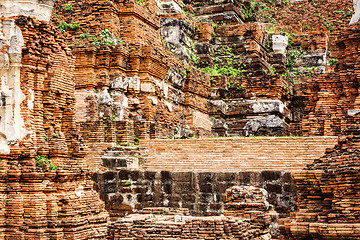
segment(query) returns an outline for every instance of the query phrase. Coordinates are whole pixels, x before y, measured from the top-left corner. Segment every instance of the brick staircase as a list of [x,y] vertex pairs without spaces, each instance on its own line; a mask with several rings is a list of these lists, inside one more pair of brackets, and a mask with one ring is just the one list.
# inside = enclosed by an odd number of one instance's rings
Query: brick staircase
[[175,140],[171,139],[155,140],[141,140],[140,145],[140,151],[143,164],[140,166],[145,170],[191,171],[222,171],[226,172],[271,170],[286,171],[301,170],[309,163],[325,154],[325,149],[334,147],[337,142],[338,137],[326,136],[318,136],[316,137],[266,137],[244,138],[220,138],[198,139],[189,139]]
[[103,156],[101,157],[103,166],[109,169],[115,170],[116,169],[134,169],[138,168],[139,158],[138,147],[116,147],[112,148],[109,148]]

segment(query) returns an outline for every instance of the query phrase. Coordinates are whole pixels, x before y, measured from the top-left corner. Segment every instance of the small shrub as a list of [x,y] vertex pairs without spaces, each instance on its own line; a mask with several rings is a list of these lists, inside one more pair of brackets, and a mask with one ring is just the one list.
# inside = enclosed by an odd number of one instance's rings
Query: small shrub
[[111,33],[109,29],[106,29],[102,30],[102,31],[100,35],[101,43],[103,45],[113,45],[114,43],[112,39],[111,38],[112,33]]
[[50,162],[49,169],[50,170],[56,170],[57,168],[57,166],[55,164],[51,163]]
[[250,1],[252,2],[248,4],[250,5],[248,6],[243,3],[241,5],[241,11],[243,14],[245,19],[249,19],[253,18],[256,13],[257,9],[257,5],[258,3],[254,1]]
[[63,6],[62,7],[63,10],[68,11],[74,11],[74,8],[71,3],[69,3]]
[[36,158],[36,164],[37,166],[42,168],[46,165],[49,164],[49,170],[56,170],[57,168],[57,166],[55,164],[51,163],[47,157],[44,157],[40,155],[37,155]]
[[336,59],[330,58],[329,60],[329,64],[332,65],[333,65],[338,62],[338,59]]
[[187,74],[185,70],[181,72],[181,76],[184,78],[185,78]]
[[135,0],[136,2],[143,6],[145,6],[146,5],[144,1],[145,0]]
[[68,29],[76,30],[80,28],[80,24],[78,23],[74,23],[73,21],[70,23],[66,23],[68,22],[61,21],[58,27],[60,31],[60,32],[64,32]]
[[136,137],[134,137],[134,145],[139,145],[139,143],[140,139]]
[[37,155],[36,158],[36,165],[39,167],[43,167],[44,164],[48,164],[49,163],[49,159],[40,155]]

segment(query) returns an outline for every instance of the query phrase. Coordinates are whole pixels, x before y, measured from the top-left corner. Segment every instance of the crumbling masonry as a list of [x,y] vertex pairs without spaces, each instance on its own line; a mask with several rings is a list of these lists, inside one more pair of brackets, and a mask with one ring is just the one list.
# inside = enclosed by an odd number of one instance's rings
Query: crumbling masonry
[[359,36],[359,3],[342,0],[292,0],[288,1],[268,0],[182,0],[79,0],[0,0],[0,240],[19,239],[279,239],[359,239],[358,194],[359,82],[358,72]]

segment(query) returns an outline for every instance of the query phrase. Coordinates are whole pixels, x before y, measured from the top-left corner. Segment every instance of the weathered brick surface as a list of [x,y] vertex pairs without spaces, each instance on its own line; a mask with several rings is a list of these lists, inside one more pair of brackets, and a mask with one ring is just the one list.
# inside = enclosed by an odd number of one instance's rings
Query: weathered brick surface
[[233,186],[252,186],[265,189],[269,195],[268,201],[282,217],[288,216],[290,212],[294,210],[294,205],[296,198],[296,189],[291,178],[290,172],[271,171],[255,172],[201,172],[203,173],[189,172],[159,171],[138,171],[122,169],[123,170],[114,170],[100,171],[94,174],[94,180],[96,183],[96,187],[105,203],[111,218],[114,219],[125,214],[140,210],[147,207],[180,207],[189,209],[190,213],[197,216],[212,215],[219,215],[224,212],[226,200],[226,189]]
[[[209,76],[194,68],[189,67],[182,61],[178,60],[161,39],[160,30],[160,20],[176,16],[163,14],[156,16],[159,10],[155,1],[146,1],[144,5],[134,0],[124,1],[92,1],[70,2],[75,10],[67,10],[63,9],[69,1],[57,1],[55,8],[57,14],[53,16],[52,24],[58,26],[65,22],[80,23],[80,28],[75,30],[69,29],[62,33],[76,58],[75,64],[76,68],[75,74],[76,92],[75,90],[76,121],[80,125],[81,135],[93,150],[98,151],[92,147],[95,142],[119,144],[124,143],[133,143],[135,138],[145,139],[150,138],[166,138],[174,136],[174,127],[188,125],[193,129],[198,114],[207,114],[208,101],[210,82]],[[111,39],[120,38],[124,43],[110,45],[102,44],[100,35],[105,28],[111,32]],[[207,124],[197,124],[199,134],[209,135],[212,126]],[[167,75],[170,73],[182,74],[182,85]],[[123,87],[116,86],[116,81],[133,81]],[[112,100],[105,103],[99,100],[106,98],[110,92]],[[193,24],[183,22],[191,30]],[[96,161],[90,166],[98,167]],[[95,37],[100,43],[94,42]]]
[[273,219],[269,213],[270,207],[268,200],[268,192],[264,189],[251,186],[235,186],[226,190],[226,201],[224,215],[227,216],[233,217],[236,219],[245,219],[251,223],[251,227],[248,231],[243,233],[243,238],[252,239],[270,237],[270,230],[269,226],[274,219],[276,223],[276,218],[274,215]]
[[[22,50],[22,62],[20,81],[21,90],[25,93],[25,100],[22,105],[21,114],[25,122],[29,135],[21,141],[13,144],[10,153],[1,155],[0,168],[0,239],[105,239],[108,215],[101,200],[93,187],[84,157],[85,153],[83,143],[79,137],[74,117],[74,95],[75,85],[73,81],[74,59],[69,48],[65,46],[63,38],[58,37],[59,31],[45,22],[41,22],[31,17],[20,16],[13,18],[22,31],[25,46]],[[33,109],[28,108],[26,103],[32,99],[31,92],[33,90]],[[37,162],[36,157],[45,157],[50,161]]]
[[[315,239],[359,239],[358,229],[358,208],[359,202],[357,196],[358,174],[359,163],[358,159],[359,141],[358,116],[345,116],[352,111],[357,111],[357,94],[353,87],[357,80],[357,62],[355,55],[359,52],[357,39],[358,31],[357,23],[344,31],[343,36],[338,42],[338,46],[344,51],[336,68],[337,72],[327,75],[324,81],[320,82],[321,89],[318,95],[319,99],[313,112],[309,115],[308,119],[313,121],[313,124],[324,124],[328,131],[342,132],[339,142],[335,147],[301,171],[293,173],[297,185],[299,194],[298,209],[289,219],[283,219],[281,223],[282,232],[287,239],[296,239],[300,237],[311,237]],[[323,109],[328,109],[330,114],[327,120],[321,112]],[[325,87],[334,86],[328,91],[323,91]],[[345,97],[341,97],[343,90],[347,93]]]
[[[20,28],[24,39],[20,87],[25,99],[19,112],[29,134],[23,141],[11,143],[11,153],[0,157],[0,239],[104,239],[108,216],[104,204],[92,187],[87,166],[99,167],[100,156],[105,150],[122,143],[132,144],[140,138],[146,171],[111,170],[98,173],[94,178],[101,196],[113,218],[148,206],[186,207],[193,214],[213,215],[222,214],[228,201],[228,213],[245,216],[249,209],[240,209],[235,198],[225,197],[225,190],[235,185],[252,185],[266,189],[270,194],[269,200],[284,217],[294,208],[295,188],[288,172],[275,172],[297,170],[321,155],[338,141],[336,137],[169,140],[149,140],[155,138],[172,138],[176,127],[189,125],[195,136],[207,136],[211,134],[214,119],[210,115],[225,123],[217,129],[224,135],[244,135],[244,127],[249,120],[270,113],[265,111],[256,112],[251,106],[251,101],[276,100],[284,104],[284,111],[274,113],[285,125],[279,133],[265,130],[257,135],[287,135],[289,119],[292,133],[306,135],[337,135],[346,128],[349,136],[342,138],[336,148],[308,167],[307,171],[293,172],[300,194],[298,205],[300,210],[292,215],[294,222],[283,224],[283,232],[298,238],[308,237],[323,239],[358,239],[358,142],[357,121],[347,116],[348,110],[355,112],[359,110],[358,87],[358,24],[341,31],[347,24],[350,1],[325,0],[320,3],[315,1],[280,2],[285,8],[272,7],[272,17],[278,20],[275,30],[295,33],[292,47],[313,53],[331,50],[334,57],[340,60],[336,67],[328,67],[329,74],[316,77],[310,73],[295,87],[284,77],[267,73],[273,63],[278,73],[285,72],[284,57],[272,54],[269,48],[269,36],[264,29],[270,25],[250,22],[256,18],[246,19],[239,9],[242,3],[238,1],[185,1],[188,15],[181,13],[162,13],[154,0],[78,1],[59,0],[56,4],[51,25],[28,17],[13,17]],[[161,225],[147,221],[136,222],[138,230],[134,230],[129,224],[140,219],[129,219],[126,224],[116,223],[108,235],[115,238],[133,237],[137,239],[155,238],[160,235],[175,238],[243,238],[259,234],[258,225],[266,225],[268,218],[262,212],[253,219],[252,226],[244,222],[232,222],[222,217],[192,220],[183,224],[168,223]],[[199,67],[225,66],[244,67],[244,76],[210,76],[188,65],[187,59],[162,40],[160,27],[169,19],[179,20],[181,46],[193,56],[199,56]],[[56,30],[66,23],[79,23],[79,28]],[[49,163],[36,162],[35,157],[48,157]],[[111,32],[111,39],[101,36],[106,28]],[[263,205],[253,199],[259,208],[251,211],[263,210]],[[0,54],[8,53],[5,41]],[[208,100],[221,101],[218,108]],[[244,235],[250,227],[255,227],[251,233]],[[65,10],[66,4],[71,4],[73,9]],[[336,27],[334,34],[328,34],[332,27]],[[267,19],[263,13],[257,19]],[[56,170],[50,168],[50,162],[56,166]],[[225,124],[231,127],[226,134]],[[203,21],[198,26],[192,21]]]
[[[319,33],[323,33],[329,36],[329,40],[332,44],[329,45],[329,50],[333,53],[331,57],[336,58],[341,57],[342,53],[334,44],[341,35],[342,31],[347,28],[352,14],[352,1],[340,0],[335,1],[333,0],[323,0],[321,3],[309,0],[301,0],[303,1],[285,2],[281,2],[281,6],[275,6],[270,3],[264,3],[267,5],[264,10],[259,12],[258,16],[258,21],[267,22],[270,26],[274,26],[276,32],[285,31],[289,33],[293,33],[297,36],[310,37]],[[271,21],[275,19],[275,23]]]
[[338,135],[347,129],[351,120],[348,115],[349,111],[358,109],[358,95],[357,86],[359,77],[358,74],[357,53],[359,52],[359,44],[357,40],[359,26],[356,24],[347,28],[342,34],[336,43],[337,47],[342,50],[342,54],[338,56],[339,61],[335,67],[335,72],[330,73],[320,76],[315,79],[308,79],[305,83],[298,86],[296,91],[300,98],[304,97],[299,115],[301,116],[296,123],[291,124],[292,131],[306,136],[313,135]]
[[226,207],[225,216],[199,217],[189,216],[189,212],[181,208],[146,208],[138,212],[119,219],[109,226],[108,239],[192,239],[270,239],[273,235],[276,239],[276,235],[271,229],[270,224],[276,217],[272,218],[269,211],[270,207],[267,201],[268,197],[266,190],[260,188],[245,186],[236,186],[226,190]]
[[286,239],[296,239],[302,237],[311,237],[314,239],[359,239],[358,224],[359,226],[359,201],[358,197],[359,173],[360,162],[358,157],[359,153],[359,117],[355,117],[351,119],[349,127],[340,138],[338,143],[333,149],[329,149],[325,155],[311,163],[302,171],[293,172],[293,176],[297,186],[299,197],[297,204],[298,211],[291,214],[290,218],[281,220],[281,229]]
[[184,218],[184,220],[175,223],[175,216],[168,213],[156,215],[148,214],[132,214],[112,224],[109,228],[108,240],[126,239],[130,240],[151,239],[243,239],[242,236],[248,225],[223,217],[189,217],[177,215],[177,218]]
[[142,140],[140,143],[140,151],[142,155],[143,162],[142,167],[148,170],[159,170],[182,171],[188,170],[197,171],[241,171],[283,170],[289,171],[302,169],[307,164],[324,154],[325,150],[334,146],[337,141],[337,137],[282,137],[278,138],[262,137],[257,138],[227,138],[175,140]]
[[[239,24],[236,18],[242,19],[243,17],[239,10],[240,2],[224,1],[225,6],[219,3],[192,2],[194,9],[188,4],[185,8],[200,18],[206,14],[223,16],[222,11],[235,14],[231,19],[214,19],[219,23],[226,20],[227,24],[214,28],[209,19],[197,25],[193,22],[198,18],[192,18],[189,14],[161,12],[155,1],[146,1],[142,4],[136,0],[113,1],[90,1],[70,2],[74,10],[68,10],[64,8],[69,1],[57,1],[55,6],[56,12],[52,19],[52,24],[58,26],[65,22],[71,22],[80,24],[79,29],[67,29],[62,33],[76,58],[75,66],[76,98],[76,121],[80,124],[82,137],[88,142],[131,143],[135,139],[117,137],[121,123],[112,124],[108,120],[117,122],[125,120],[142,121],[144,132],[130,130],[125,135],[140,138],[158,137],[163,138],[173,137],[176,126],[188,126],[198,135],[210,137],[219,133],[212,133],[212,123],[209,114],[214,114],[209,107],[209,99],[265,98],[283,100],[292,92],[290,82],[279,76],[270,76],[262,69],[269,69],[266,45],[269,37],[259,23]],[[190,66],[173,47],[178,47],[161,40],[162,25],[166,21],[179,24],[181,32],[178,40],[191,56],[200,56],[200,64],[203,58],[210,61],[204,65],[211,66],[214,56],[225,60],[231,58],[236,68],[246,64],[247,77],[230,78],[225,76],[211,77]],[[243,128],[247,121],[243,119],[250,114],[239,115],[230,112],[225,114],[236,128],[228,133],[234,135],[245,135],[239,128]],[[112,39],[120,38],[124,43],[104,45],[100,36],[105,29],[109,30]],[[120,90],[114,83],[130,80],[134,82]],[[174,76],[168,77],[175,72],[183,77],[184,83],[174,82]],[[285,126],[282,131],[275,133],[271,130],[265,133],[271,135],[286,135],[288,130]],[[100,100],[105,96],[109,97],[109,92],[112,100],[105,103]],[[197,49],[197,46],[205,46],[210,52]],[[201,114],[205,124],[197,120]],[[232,48],[230,55],[223,49]],[[287,114],[279,116],[285,122]],[[145,126],[158,125],[150,130]]]

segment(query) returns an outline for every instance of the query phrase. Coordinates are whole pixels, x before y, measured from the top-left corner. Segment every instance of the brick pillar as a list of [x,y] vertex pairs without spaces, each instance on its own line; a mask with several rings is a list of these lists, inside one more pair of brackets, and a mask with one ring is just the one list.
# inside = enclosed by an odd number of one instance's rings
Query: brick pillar
[[116,142],[119,144],[124,143],[128,143],[133,144],[134,142],[134,134],[135,136],[134,129],[134,122],[131,120],[123,120],[125,121],[120,121],[116,122]]
[[133,136],[139,139],[143,139],[146,140],[150,139],[150,126],[151,122],[149,121],[134,121],[134,128],[135,136]]

